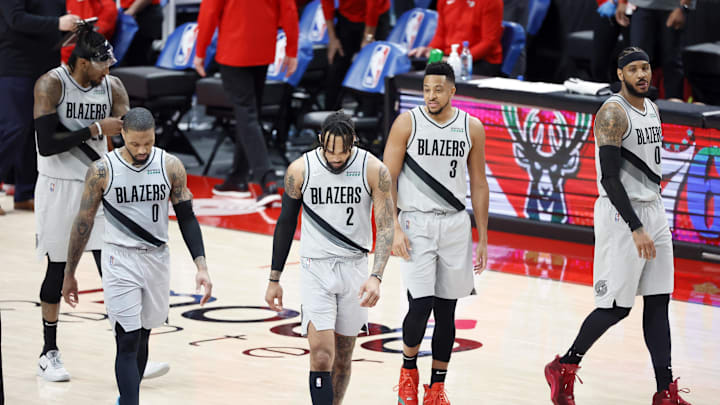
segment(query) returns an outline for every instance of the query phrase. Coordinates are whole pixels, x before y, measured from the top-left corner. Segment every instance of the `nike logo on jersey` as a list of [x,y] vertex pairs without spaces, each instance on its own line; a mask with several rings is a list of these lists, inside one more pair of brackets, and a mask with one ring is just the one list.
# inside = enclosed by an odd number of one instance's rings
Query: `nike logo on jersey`
[[662,141],[661,127],[648,127],[644,128],[637,128],[635,129],[639,145],[646,144],[658,143]]
[[421,156],[435,156],[458,157],[465,157],[465,152],[466,142],[464,141],[440,139],[425,139],[419,138],[417,144],[417,153]]
[[108,104],[98,104],[82,103],[68,102],[66,105],[66,118],[71,119],[94,120],[101,120],[107,117]]

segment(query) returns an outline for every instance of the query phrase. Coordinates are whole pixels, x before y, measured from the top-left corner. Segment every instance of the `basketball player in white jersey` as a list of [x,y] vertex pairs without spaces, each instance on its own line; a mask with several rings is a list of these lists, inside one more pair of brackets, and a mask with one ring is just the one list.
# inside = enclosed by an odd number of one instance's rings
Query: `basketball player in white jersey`
[[[351,357],[357,335],[367,323],[369,307],[375,306],[380,297],[380,285],[385,267],[390,254],[393,236],[391,185],[390,175],[384,164],[370,153],[355,146],[355,131],[351,117],[339,111],[326,118],[318,138],[320,146],[291,163],[287,170],[281,213],[274,232],[272,264],[265,300],[276,311],[282,310],[283,291],[279,283],[296,228],[298,213],[302,205],[301,245],[302,333],[308,337],[310,349],[310,392],[313,405],[341,405],[349,382],[351,371]],[[374,209],[376,232],[375,255],[371,275],[367,275],[368,262],[367,253],[372,247],[371,209]]]
[[192,195],[186,186],[186,171],[179,159],[154,146],[155,140],[154,118],[148,109],[138,107],[130,110],[124,117],[122,135],[126,146],[115,150],[91,165],[87,172],[80,210],[73,221],[62,293],[65,301],[74,308],[78,302],[78,288],[75,272],[79,260],[92,232],[97,210],[102,202],[105,212],[105,221],[102,251],[103,287],[108,318],[115,333],[117,348],[115,368],[120,397],[119,405],[137,405],[139,400],[139,388],[148,356],[148,341],[151,329],[162,325],[168,316],[170,268],[168,241],[168,201],[172,202],[182,234],[197,268],[196,283],[198,293],[203,285],[205,293],[200,302],[201,306],[210,298],[212,287],[207,269],[201,231],[192,209]]
[[596,167],[599,197],[595,203],[594,216],[595,249],[594,258],[594,286],[596,309],[585,319],[573,344],[564,356],[558,356],[545,367],[545,375],[551,390],[551,399],[555,405],[575,405],[573,388],[580,361],[591,346],[605,331],[628,315],[634,303],[636,295],[642,295],[644,300],[643,327],[645,341],[650,353],[655,373],[657,390],[652,399],[652,405],[690,405],[678,395],[677,380],[673,381],[671,365],[671,346],[668,307],[674,284],[673,246],[667,219],[661,198],[661,166],[662,128],[657,106],[646,97],[651,79],[651,69],[648,56],[641,48],[631,47],[622,51],[618,59],[617,75],[622,83],[621,91],[607,99],[596,115],[594,129],[596,148]]
[[[455,91],[455,79],[452,68],[445,62],[428,64],[423,83],[424,106],[419,106],[398,116],[391,129],[384,153],[384,161],[393,177],[393,195],[401,214],[394,216],[395,230],[393,252],[403,258],[402,273],[409,301],[409,309],[403,323],[403,364],[398,387],[398,405],[417,405],[419,377],[416,362],[420,344],[425,334],[430,312],[434,312],[435,323],[432,341],[432,371],[430,385],[425,385],[424,405],[450,404],[444,389],[444,384],[455,336],[454,316],[457,299],[470,295],[473,291],[473,269],[479,274],[487,265],[487,229],[489,190],[485,174],[485,161],[484,152],[485,136],[482,122],[450,104]],[[473,268],[471,223],[466,209],[467,177],[469,173],[472,206],[479,237],[476,252],[476,263]]]
[[[78,29],[78,41],[67,66],[54,68],[39,78],[34,91],[34,112],[38,154],[37,162],[39,174],[36,185],[36,245],[38,258],[47,257],[47,269],[40,293],[44,333],[44,346],[39,360],[37,374],[50,381],[67,381],[71,376],[63,366],[56,342],[57,325],[64,269],[72,220],[79,209],[85,173],[92,162],[101,158],[108,150],[111,136],[120,133],[122,122],[120,117],[130,109],[127,93],[120,80],[108,74],[109,68],[114,62],[112,48],[102,35],[93,31],[91,25],[81,24]],[[91,234],[87,249],[94,253],[99,273],[102,225]],[[97,214],[102,219],[102,211]]]

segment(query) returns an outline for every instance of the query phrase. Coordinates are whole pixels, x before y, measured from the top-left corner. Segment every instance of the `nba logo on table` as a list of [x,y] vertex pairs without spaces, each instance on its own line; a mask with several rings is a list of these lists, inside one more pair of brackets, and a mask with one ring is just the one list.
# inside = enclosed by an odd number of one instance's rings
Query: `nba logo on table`
[[363,76],[362,86],[368,88],[375,88],[378,84],[380,79],[390,52],[390,48],[388,45],[378,44],[373,51],[369,64]]
[[424,14],[419,11],[414,11],[411,15],[406,26],[402,42],[403,46],[408,50],[412,49],[420,27],[422,22],[424,18]]
[[268,73],[269,76],[274,76],[280,74],[285,57],[286,51],[287,38],[285,32],[279,31],[277,37],[276,45],[275,58],[273,64],[269,66]]
[[180,43],[175,55],[174,62],[177,65],[187,65],[193,55],[193,51],[196,41],[198,33],[198,28],[197,24],[190,24],[184,28],[181,38]]
[[311,41],[315,42],[320,41],[324,38],[325,33],[327,29],[326,22],[323,12],[322,7],[317,7],[313,20],[309,36]]

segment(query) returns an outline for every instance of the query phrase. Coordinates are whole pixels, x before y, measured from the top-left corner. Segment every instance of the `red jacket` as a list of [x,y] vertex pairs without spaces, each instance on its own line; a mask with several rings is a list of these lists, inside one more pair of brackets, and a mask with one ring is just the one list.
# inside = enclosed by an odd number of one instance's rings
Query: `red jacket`
[[298,16],[294,0],[202,0],[198,20],[198,34],[196,48],[196,55],[205,59],[207,47],[210,43],[215,30],[219,29],[216,59],[218,63],[231,66],[251,66],[268,65],[274,61],[278,26],[282,27],[287,36],[286,56],[296,57],[298,46]]
[[441,48],[446,55],[451,52],[451,45],[456,43],[460,45],[458,52],[462,51],[462,41],[468,41],[474,61],[483,60],[493,64],[502,64],[502,49],[501,40],[503,32],[502,22],[503,14],[503,0],[438,0],[438,23],[434,37],[429,46],[433,48]]
[[[390,0],[339,0],[338,12],[352,22],[364,22],[366,26],[376,27],[378,23],[378,19],[380,15],[388,11],[390,7]],[[334,19],[334,0],[322,0],[322,6],[326,21]]]
[[[118,12],[114,0],[66,0],[67,13],[77,15],[83,19],[94,17],[98,17],[95,27],[99,33],[103,35],[106,39],[110,40],[114,33]],[[71,45],[61,48],[61,54],[62,62],[67,63],[75,45]]]

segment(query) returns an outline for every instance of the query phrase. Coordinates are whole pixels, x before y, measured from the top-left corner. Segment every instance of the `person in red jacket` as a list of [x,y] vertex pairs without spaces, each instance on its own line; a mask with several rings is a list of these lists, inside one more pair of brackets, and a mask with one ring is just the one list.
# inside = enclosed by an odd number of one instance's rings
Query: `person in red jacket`
[[258,205],[264,205],[280,199],[275,177],[259,122],[259,108],[265,82],[268,65],[274,61],[278,28],[282,27],[287,37],[284,65],[288,76],[294,72],[297,66],[298,34],[298,16],[294,0],[265,0],[259,3],[252,0],[205,0],[201,3],[198,21],[198,33],[194,63],[195,68],[201,76],[205,77],[204,62],[208,46],[217,27],[218,30],[217,51],[215,59],[219,66],[225,91],[233,104],[236,121],[236,139],[232,171],[223,184],[214,186],[213,193],[241,197],[249,197],[248,182],[248,163],[254,181],[262,185],[262,193],[258,198]]
[[153,42],[162,38],[162,32],[163,14],[161,4],[161,0],[120,0],[120,6],[125,14],[132,16],[138,24],[138,30],[131,43],[121,64],[125,66],[141,66],[154,65],[157,58],[152,48]]
[[[389,18],[390,0],[339,0],[339,5],[336,14],[334,0],[322,0],[322,6],[327,25],[329,40],[327,52],[329,67],[328,75],[326,81],[326,98],[325,105],[326,109],[336,110],[341,108],[342,101],[339,96],[342,83],[347,72],[351,66],[354,55],[367,44],[377,39],[381,40],[386,38],[390,31]],[[337,22],[333,22],[336,16]]]
[[[118,14],[115,0],[66,0],[66,6],[68,13],[76,15],[83,19],[95,17],[99,18],[94,24],[96,31],[103,35],[107,40],[111,39],[114,33]],[[61,48],[61,58],[63,63],[67,64],[69,58],[76,45],[72,44]]]
[[469,41],[473,62],[473,74],[489,76],[499,76],[502,62],[502,51],[501,40],[503,32],[502,22],[503,16],[503,0],[438,0],[438,21],[435,35],[428,47],[421,47],[411,50],[408,55],[412,57],[428,57],[431,49],[436,48],[441,49],[447,56],[451,51],[451,44],[460,44],[458,52],[462,51],[462,41]]

